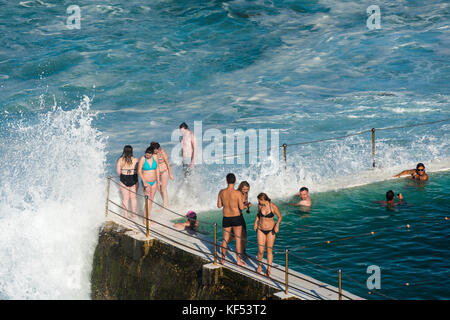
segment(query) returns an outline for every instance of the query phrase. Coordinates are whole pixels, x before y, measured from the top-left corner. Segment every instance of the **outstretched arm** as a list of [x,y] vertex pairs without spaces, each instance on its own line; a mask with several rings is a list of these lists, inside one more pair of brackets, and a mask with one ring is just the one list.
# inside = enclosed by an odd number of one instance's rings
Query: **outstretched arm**
[[405,170],[396,175],[392,176],[395,178],[397,178],[404,175],[410,175],[414,173],[416,171],[413,169],[409,170]]

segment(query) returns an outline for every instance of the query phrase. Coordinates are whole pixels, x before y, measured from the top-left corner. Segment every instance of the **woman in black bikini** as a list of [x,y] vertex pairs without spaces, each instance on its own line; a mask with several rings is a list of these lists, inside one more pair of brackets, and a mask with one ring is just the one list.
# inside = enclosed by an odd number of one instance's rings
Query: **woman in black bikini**
[[125,218],[128,218],[128,212],[129,208],[128,206],[130,200],[131,204],[132,217],[134,218],[136,213],[137,207],[136,193],[137,193],[139,186],[138,180],[137,169],[138,159],[133,156],[133,149],[130,145],[126,145],[123,150],[121,157],[117,160],[116,167],[117,174],[120,176],[120,188],[122,195],[122,207],[126,209],[124,213]]
[[[262,275],[262,259],[264,255],[264,250],[267,245],[267,270],[265,274],[268,278],[270,275],[270,271],[273,259],[273,254],[272,249],[274,245],[276,234],[279,230],[279,225],[282,219],[281,213],[278,208],[265,193],[260,193],[258,196],[258,213],[257,213],[254,225],[254,230],[257,231],[258,251],[257,258],[259,262],[257,272]],[[274,216],[278,217],[277,221],[275,224]]]

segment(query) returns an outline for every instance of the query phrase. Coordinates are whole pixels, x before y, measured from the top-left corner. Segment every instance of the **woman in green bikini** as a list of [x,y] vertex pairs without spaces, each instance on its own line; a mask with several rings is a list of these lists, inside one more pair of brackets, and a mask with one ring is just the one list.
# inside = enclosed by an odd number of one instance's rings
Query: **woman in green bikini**
[[[144,190],[144,194],[148,196],[148,200],[149,216],[151,211],[153,200],[160,182],[159,181],[159,173],[158,162],[156,158],[155,149],[152,145],[146,149],[145,155],[140,158],[138,166],[138,173],[142,181]],[[149,225],[154,225],[154,223],[150,221]],[[144,221],[145,224],[145,218]]]

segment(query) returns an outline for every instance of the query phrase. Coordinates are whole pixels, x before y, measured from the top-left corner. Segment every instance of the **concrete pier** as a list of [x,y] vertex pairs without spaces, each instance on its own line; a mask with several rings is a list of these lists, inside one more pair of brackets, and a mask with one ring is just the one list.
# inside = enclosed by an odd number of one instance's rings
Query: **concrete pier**
[[[244,299],[290,299],[313,300],[339,300],[338,288],[322,282],[290,269],[288,295],[285,295],[285,277],[284,266],[273,263],[270,279],[256,273],[257,266],[256,258],[247,260],[247,267],[240,267],[233,263],[236,259],[235,253],[228,250],[225,264],[220,266],[220,253],[218,249],[218,263],[214,266],[214,247],[212,239],[199,233],[192,234],[185,231],[177,231],[158,225],[150,228],[150,239],[145,238],[145,229],[119,216],[109,215],[101,233],[94,259],[94,269],[92,275],[92,299]],[[363,299],[343,289],[342,300],[359,300]],[[171,222],[167,221],[163,225],[171,226]]]

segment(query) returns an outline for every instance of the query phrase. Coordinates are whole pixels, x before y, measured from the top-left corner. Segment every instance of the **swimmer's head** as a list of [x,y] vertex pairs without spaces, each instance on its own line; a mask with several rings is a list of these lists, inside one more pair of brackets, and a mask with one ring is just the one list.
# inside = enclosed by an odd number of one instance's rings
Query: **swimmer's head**
[[196,226],[197,215],[196,214],[194,211],[191,210],[187,212],[186,216],[188,219],[190,223],[189,228],[194,229]]
[[226,180],[228,184],[234,184],[236,182],[236,178],[234,174],[233,173],[229,173],[228,175],[227,173]]
[[299,192],[299,196],[300,196],[302,200],[307,200],[309,196],[309,191],[307,187],[304,187],[300,188]]
[[247,181],[243,181],[239,184],[238,189],[238,190],[242,192],[243,193],[248,193],[250,188],[250,186],[248,182]]
[[417,174],[421,175],[425,173],[425,167],[423,163],[418,163],[416,167],[416,170]]
[[388,201],[392,201],[394,198],[394,192],[392,190],[388,190],[390,191],[386,192],[386,200]]
[[193,219],[193,220],[197,219],[197,216],[195,212],[191,210],[189,210],[186,215],[187,218],[189,219]]

